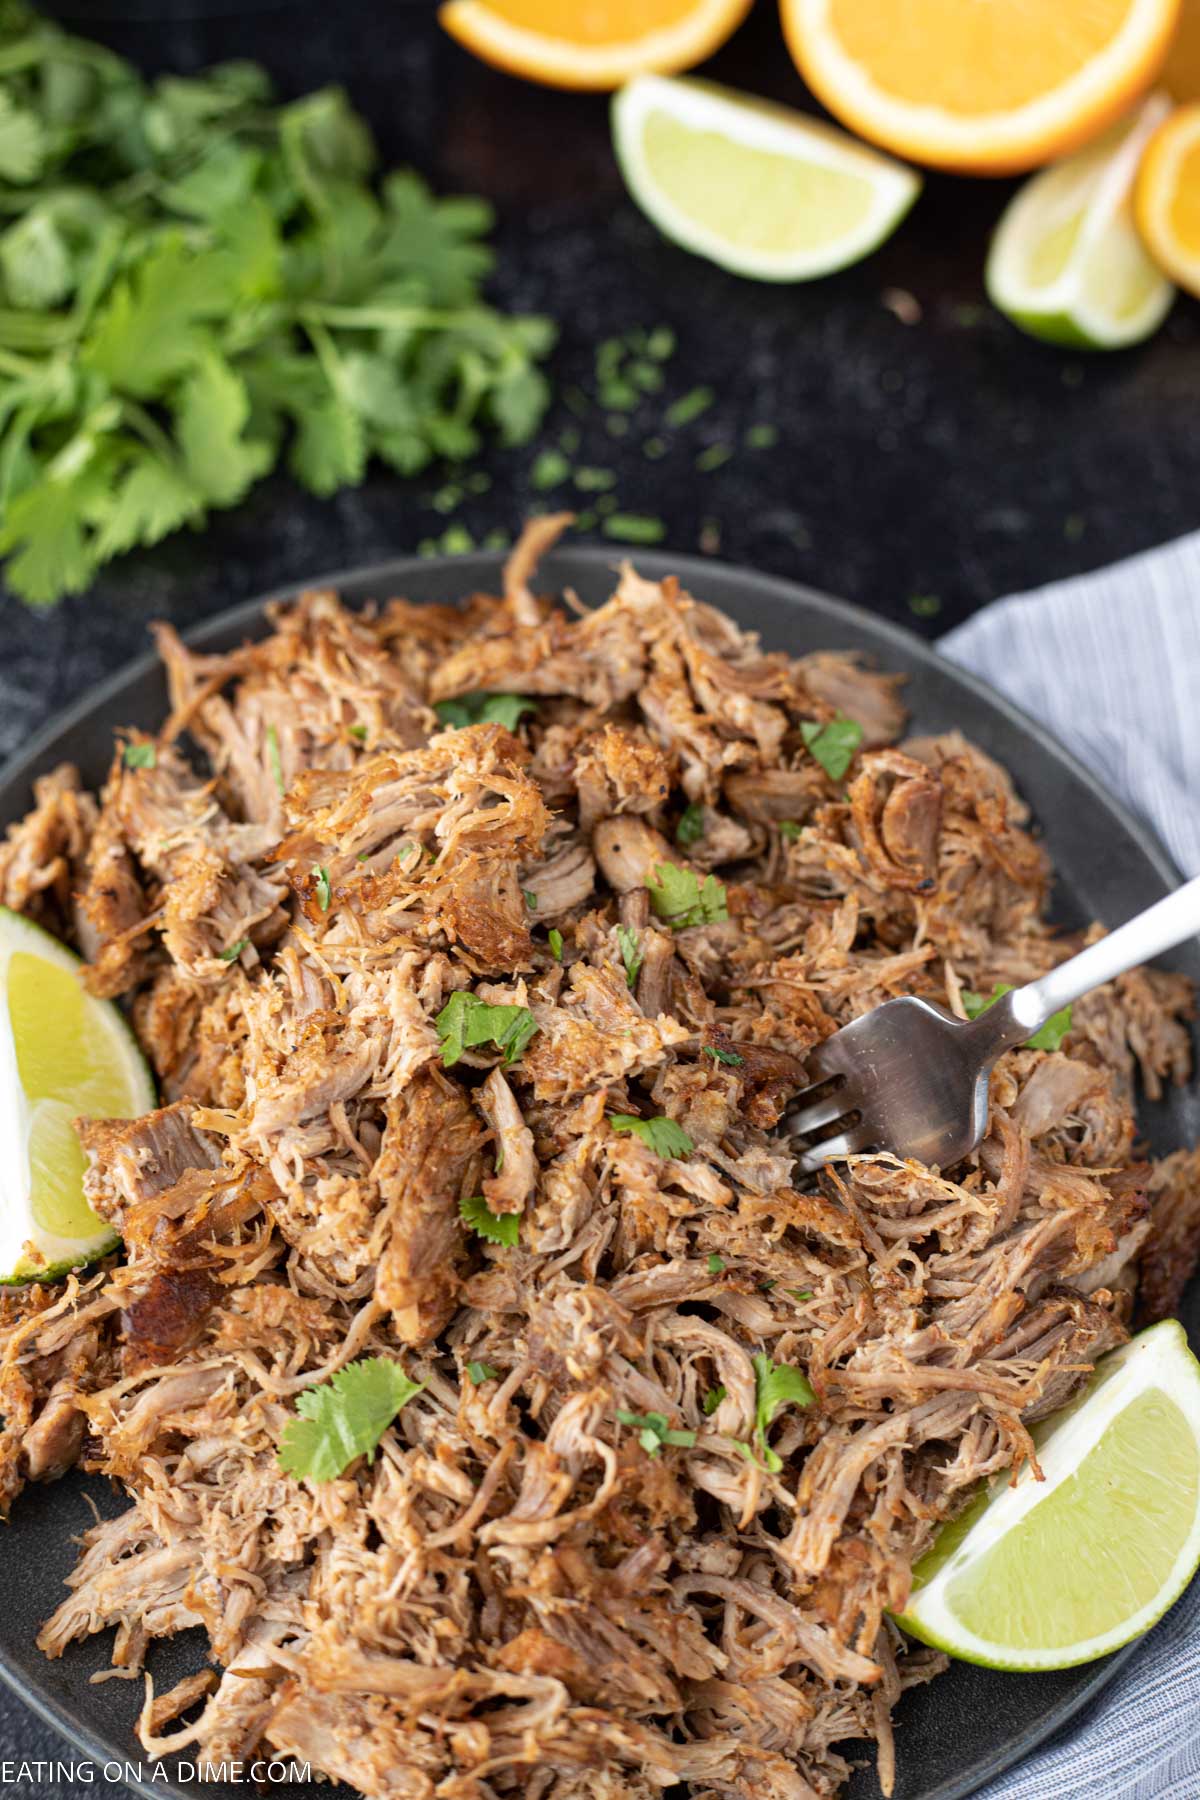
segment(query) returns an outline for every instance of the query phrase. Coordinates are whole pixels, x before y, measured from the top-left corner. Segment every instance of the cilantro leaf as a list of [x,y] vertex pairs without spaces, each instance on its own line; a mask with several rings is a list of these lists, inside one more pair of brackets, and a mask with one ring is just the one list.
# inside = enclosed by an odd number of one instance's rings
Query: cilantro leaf
[[551,953],[556,960],[561,961],[563,952],[563,940],[561,932],[556,928],[551,928],[548,933],[548,942]]
[[657,865],[655,872],[657,879],[645,878],[652,906],[657,915],[666,919],[674,930],[721,921],[728,918],[726,888],[710,874],[702,880],[694,873],[671,864]]
[[708,1255],[707,1260],[707,1268],[709,1273],[714,1275],[723,1272],[727,1265],[722,1257],[718,1254],[714,1252]]
[[727,1390],[724,1385],[718,1385],[706,1391],[702,1401],[702,1408],[705,1415],[710,1416],[715,1412],[721,1403],[727,1396]]
[[467,1374],[473,1385],[478,1386],[488,1381],[499,1379],[501,1371],[494,1366],[484,1361],[472,1360],[466,1366]]
[[686,848],[698,841],[704,835],[704,811],[700,804],[692,802],[685,809],[676,825],[675,840],[680,847]]
[[315,891],[319,906],[322,912],[328,912],[331,901],[331,887],[329,875],[326,867],[315,865],[312,871],[315,881]]
[[508,1066],[520,1057],[539,1028],[532,1012],[527,1007],[509,1004],[491,1005],[464,991],[455,991],[435,1018],[435,1029],[443,1048],[443,1066],[454,1067],[468,1049],[491,1043],[503,1052],[503,1063]]
[[[1025,1043],[1024,1047],[1053,1052],[1059,1050],[1072,1027],[1072,1005],[1068,1005],[1054,1013]],[[973,1020],[987,1010],[1005,994],[1013,991],[1013,984],[998,983],[989,997],[970,990],[963,990],[961,996],[967,1017]]]
[[782,1460],[767,1442],[767,1433],[780,1408],[791,1403],[804,1408],[813,1402],[815,1395],[806,1377],[798,1370],[787,1365],[776,1365],[767,1354],[757,1354],[752,1358],[756,1380],[756,1438],[764,1466],[775,1474],[782,1469]]
[[243,937],[238,939],[224,950],[218,953],[220,960],[229,963],[236,961],[248,946],[249,939]]
[[644,959],[638,931],[632,927],[620,924],[616,927],[618,942],[625,969],[627,985],[631,991],[636,987],[638,975]]
[[802,828],[796,821],[784,820],[779,823],[779,831],[781,838],[788,842],[797,841],[801,835]]
[[95,542],[96,557],[105,561],[140,544],[153,545],[186,523],[197,522],[203,517],[204,498],[177,463],[156,453],[139,451],[115,488]]
[[0,89],[0,178],[18,184],[33,181],[40,172],[48,150],[48,135],[37,115],[18,106],[9,94]]
[[642,1119],[632,1115],[617,1114],[608,1116],[612,1130],[620,1133],[637,1135],[657,1155],[664,1158],[677,1158],[690,1154],[694,1148],[694,1142],[677,1122],[664,1116]]
[[511,694],[478,692],[435,703],[434,709],[443,724],[455,729],[483,722],[497,722],[514,732],[525,713],[536,713],[536,702],[526,697]]
[[274,457],[268,444],[243,435],[250,413],[250,401],[244,381],[219,356],[208,355],[181,386],[176,404],[176,427],[188,477],[207,501],[220,506],[232,505],[270,465]]
[[694,1447],[697,1435],[694,1430],[670,1428],[667,1417],[657,1412],[641,1414],[617,1408],[616,1417],[620,1423],[637,1429],[639,1445],[649,1456],[656,1457],[663,1446]]
[[278,1468],[300,1478],[324,1483],[337,1477],[362,1454],[372,1461],[377,1444],[398,1413],[425,1385],[411,1381],[398,1362],[379,1356],[357,1361],[336,1372],[328,1382],[305,1389],[296,1398],[296,1415],[285,1427],[277,1451]]
[[464,1222],[478,1235],[490,1241],[509,1246],[515,1246],[519,1237],[519,1215],[515,1213],[493,1214],[482,1195],[462,1199],[459,1204],[459,1212]]
[[158,761],[158,753],[153,744],[127,744],[120,758],[127,769],[152,769]]
[[863,728],[856,722],[840,714],[824,725],[814,721],[803,721],[800,728],[804,743],[832,780],[839,781],[844,777],[863,738]]
[[745,1061],[744,1057],[737,1053],[715,1045],[703,1045],[703,1053],[719,1064],[731,1066],[743,1066]]
[[83,357],[87,366],[104,377],[112,388],[144,400],[160,397],[171,381],[199,360],[212,342],[207,323],[218,316],[227,302],[224,267],[216,256],[188,251],[181,235],[170,235],[149,251],[131,273],[120,278],[99,317]]

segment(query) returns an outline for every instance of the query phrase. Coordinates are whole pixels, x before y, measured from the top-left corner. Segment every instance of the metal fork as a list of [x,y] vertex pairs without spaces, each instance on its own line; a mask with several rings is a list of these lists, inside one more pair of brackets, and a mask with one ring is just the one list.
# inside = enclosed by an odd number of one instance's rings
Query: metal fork
[[914,996],[889,1000],[841,1029],[814,1050],[807,1061],[811,1081],[784,1122],[790,1132],[805,1136],[846,1121],[842,1129],[799,1153],[796,1170],[810,1174],[832,1158],[881,1148],[944,1169],[966,1156],[982,1138],[987,1124],[990,1071],[1002,1052],[1028,1041],[1053,1014],[1093,989],[1200,932],[1200,876],[1039,979],[1005,994],[972,1021],[959,1020],[938,1004]]

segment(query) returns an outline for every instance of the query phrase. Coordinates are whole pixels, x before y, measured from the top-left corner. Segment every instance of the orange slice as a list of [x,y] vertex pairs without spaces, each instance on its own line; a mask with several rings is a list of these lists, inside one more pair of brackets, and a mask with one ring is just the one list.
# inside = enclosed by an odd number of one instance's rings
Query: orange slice
[[1172,279],[1194,295],[1200,295],[1200,102],[1178,108],[1157,130],[1147,146],[1138,173],[1134,193],[1134,217],[1140,233],[1153,258]]
[[438,12],[442,26],[469,50],[494,66],[547,85],[572,89],[612,90],[640,72],[674,72],[694,66],[717,49],[743,19],[752,0],[586,0],[586,4],[566,5],[560,0],[449,0]]
[[1076,148],[1117,118],[1152,81],[1167,52],[1179,14],[1181,0],[868,0],[780,0],[784,29],[796,64],[815,93],[844,124],[907,159],[968,172],[999,174],[1023,171]]

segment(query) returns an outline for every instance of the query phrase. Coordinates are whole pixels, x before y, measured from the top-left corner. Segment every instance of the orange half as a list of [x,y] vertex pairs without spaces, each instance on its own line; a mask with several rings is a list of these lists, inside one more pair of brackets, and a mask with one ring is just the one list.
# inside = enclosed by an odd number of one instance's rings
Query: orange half
[[1151,84],[1165,57],[1179,16],[1180,0],[868,0],[780,0],[784,29],[796,64],[815,93],[843,123],[899,155],[926,164],[991,175],[1023,171],[1075,149],[1112,122]]
[[752,0],[584,0],[569,6],[558,0],[449,0],[439,11],[440,23],[453,37],[482,59],[506,71],[547,85],[572,89],[612,90],[639,73],[668,73],[690,68],[714,52],[742,21]]
[[1174,282],[1200,297],[1200,102],[1178,108],[1156,131],[1147,146],[1140,165],[1134,191],[1134,214],[1137,227],[1151,255]]

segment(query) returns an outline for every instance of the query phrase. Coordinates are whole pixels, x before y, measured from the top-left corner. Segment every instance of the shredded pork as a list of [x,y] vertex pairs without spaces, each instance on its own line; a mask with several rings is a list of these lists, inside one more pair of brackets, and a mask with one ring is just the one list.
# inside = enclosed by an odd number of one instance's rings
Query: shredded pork
[[[1059,1051],[1015,1050],[997,1067],[987,1137],[966,1164],[938,1172],[885,1154],[842,1160],[802,1187],[777,1124],[816,1042],[892,994],[920,993],[947,1003],[1040,973],[1079,946],[1043,922],[1050,867],[1005,773],[958,734],[904,743],[899,683],[841,655],[777,655],[677,586],[623,570],[608,603],[572,617],[532,592],[545,527],[514,556],[503,597],[352,612],[323,592],[277,610],[264,641],[205,657],[160,631],[173,705],[149,767],[118,754],[98,800],[66,768],[45,779],[0,856],[2,897],[80,944],[94,991],[125,1003],[160,1082],[162,1109],[140,1120],[81,1123],[92,1206],[121,1230],[125,1248],[97,1269],[0,1299],[0,1500],[79,1461],[125,1485],[129,1510],[89,1531],[69,1592],[39,1638],[47,1656],[111,1627],[115,1668],[136,1673],[152,1639],[202,1625],[213,1663],[143,1708],[141,1743],[214,1761],[262,1746],[394,1800],[647,1800],[669,1789],[702,1800],[806,1800],[839,1792],[849,1740],[876,1739],[883,1790],[892,1789],[892,1705],[942,1664],[894,1628],[915,1559],[981,1480],[1031,1457],[1030,1422],[1063,1403],[1130,1323],[1142,1255],[1151,1309],[1170,1308],[1200,1246],[1194,1153],[1153,1168],[1134,1162],[1134,1075],[1151,1095],[1187,1074],[1190,995],[1182,979],[1142,970],[1082,1002]],[[422,1387],[367,1458],[325,1483],[282,1472],[276,1452],[299,1392],[367,1356],[396,1358]],[[454,993],[531,1009],[537,1032],[514,1060],[485,1043],[448,1068],[434,1021]],[[663,862],[724,885],[727,915],[674,928],[651,908],[647,880]],[[816,1399],[780,1411],[767,1458],[755,1437],[756,1355],[806,1373]],[[864,727],[848,776],[831,780],[800,729],[841,715]],[[435,704],[485,692],[531,696],[524,718],[446,727]],[[520,1225],[513,1245],[473,1234],[459,1210],[472,1195]],[[612,1115],[674,1120],[692,1148],[664,1156]],[[687,1441],[649,1449],[618,1412],[663,1416]]]

